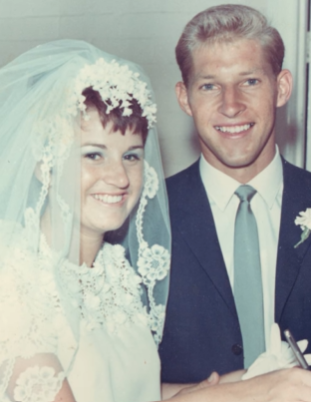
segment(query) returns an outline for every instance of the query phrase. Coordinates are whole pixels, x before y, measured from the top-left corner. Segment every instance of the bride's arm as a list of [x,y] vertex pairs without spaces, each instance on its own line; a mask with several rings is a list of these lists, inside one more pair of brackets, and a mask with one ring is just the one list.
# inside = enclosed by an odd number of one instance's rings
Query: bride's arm
[[[29,359],[17,358],[15,362],[12,374],[8,382],[6,393],[10,400],[14,401],[17,400],[21,402],[36,400],[46,400],[56,402],[76,402],[62,367],[55,355],[51,354],[38,354]],[[5,375],[4,370],[1,370],[3,375]]]

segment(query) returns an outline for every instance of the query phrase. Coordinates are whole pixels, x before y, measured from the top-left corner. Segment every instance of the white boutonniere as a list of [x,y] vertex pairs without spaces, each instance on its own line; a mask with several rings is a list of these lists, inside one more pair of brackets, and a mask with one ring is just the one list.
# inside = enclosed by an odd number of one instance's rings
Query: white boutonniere
[[294,248],[296,248],[306,240],[309,236],[311,232],[311,208],[307,208],[306,211],[301,212],[300,211],[299,216],[297,216],[295,220],[295,224],[300,226],[303,232],[302,232],[300,241],[296,244],[295,244]]

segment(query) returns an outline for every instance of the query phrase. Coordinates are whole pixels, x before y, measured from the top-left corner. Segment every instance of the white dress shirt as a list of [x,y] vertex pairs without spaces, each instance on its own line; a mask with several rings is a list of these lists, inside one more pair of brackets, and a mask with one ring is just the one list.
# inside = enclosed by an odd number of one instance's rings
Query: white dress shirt
[[[251,208],[256,219],[258,230],[262,276],[265,330],[266,347],[268,347],[270,340],[270,328],[274,321],[275,295],[275,284],[278,238],[279,234],[283,188],[283,175],[282,164],[278,149],[276,146],[276,153],[274,158],[268,166],[247,184],[250,185],[258,191],[251,200]],[[239,199],[234,193],[241,184],[237,181],[211,166],[201,154],[200,165],[200,172],[203,183],[208,196],[214,220],[219,241],[232,290],[234,290],[234,229],[237,210],[239,203]]]

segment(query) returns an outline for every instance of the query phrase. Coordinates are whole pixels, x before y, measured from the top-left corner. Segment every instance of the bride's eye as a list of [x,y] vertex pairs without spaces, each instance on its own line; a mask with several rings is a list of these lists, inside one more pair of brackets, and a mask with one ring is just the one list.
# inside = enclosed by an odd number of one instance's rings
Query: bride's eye
[[131,161],[135,161],[140,160],[140,157],[138,155],[134,154],[127,154],[129,155],[125,155],[124,158],[126,160]]
[[90,161],[100,161],[104,156],[104,151],[99,148],[94,146],[86,145],[88,146],[83,146],[81,150],[81,154],[83,159],[86,159]]
[[143,151],[141,150],[138,151],[126,153],[123,157],[124,160],[131,162],[141,161],[143,158]]
[[94,160],[98,160],[103,156],[100,153],[96,152],[91,152],[93,153],[88,153],[84,155],[85,158],[90,159],[96,161]]

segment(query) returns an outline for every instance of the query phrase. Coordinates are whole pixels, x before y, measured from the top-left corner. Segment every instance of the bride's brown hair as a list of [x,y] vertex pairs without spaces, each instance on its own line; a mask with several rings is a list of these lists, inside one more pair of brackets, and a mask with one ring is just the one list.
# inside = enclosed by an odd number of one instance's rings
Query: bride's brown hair
[[[82,93],[85,97],[84,103],[88,108],[94,108],[98,111],[100,119],[104,128],[105,128],[108,123],[112,123],[112,127],[114,131],[121,131],[124,136],[126,129],[133,130],[134,133],[141,134],[144,142],[145,142],[147,136],[148,130],[148,122],[147,118],[143,116],[143,112],[138,102],[134,98],[130,102],[130,109],[132,110],[132,114],[129,116],[123,116],[123,110],[121,102],[118,107],[113,109],[107,114],[107,107],[106,103],[102,101],[101,97],[98,91],[94,90],[92,87],[85,88]],[[109,99],[107,103],[109,104]]]

